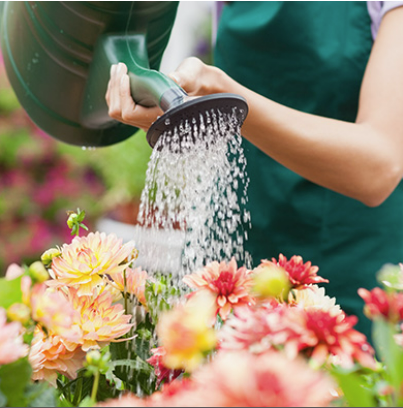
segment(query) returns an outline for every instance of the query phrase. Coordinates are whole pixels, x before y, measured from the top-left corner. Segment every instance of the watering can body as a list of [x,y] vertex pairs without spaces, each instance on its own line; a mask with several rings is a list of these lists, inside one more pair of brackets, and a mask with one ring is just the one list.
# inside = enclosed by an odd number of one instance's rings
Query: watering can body
[[71,144],[90,147],[105,146],[119,142],[129,137],[135,132],[135,128],[114,121],[108,115],[105,97],[111,63],[124,62],[128,67],[133,97],[137,103],[147,106],[164,103],[164,99],[177,85],[158,70],[176,15],[178,2],[162,1],[147,1],[125,2],[114,1],[98,2],[52,2],[31,1],[27,2],[5,2],[0,24],[2,53],[10,82],[20,102],[35,123],[47,133],[60,140]]

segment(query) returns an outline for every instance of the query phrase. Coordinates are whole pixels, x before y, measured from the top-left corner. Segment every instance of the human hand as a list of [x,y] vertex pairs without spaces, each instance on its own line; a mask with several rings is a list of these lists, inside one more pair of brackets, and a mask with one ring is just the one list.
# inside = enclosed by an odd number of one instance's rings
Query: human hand
[[[120,63],[111,67],[110,78],[105,98],[107,103],[109,116],[116,120],[126,124],[140,128],[147,131],[152,124],[163,112],[158,106],[149,108],[136,104],[131,96],[130,85],[130,81],[127,71],[127,65]],[[224,92],[221,88],[224,82],[222,80],[224,75],[222,71],[217,68],[205,64],[195,57],[191,57],[184,60],[176,70],[168,76],[180,86],[192,97]]]
[[187,92],[189,96],[202,96],[216,93],[225,92],[224,83],[225,74],[219,69],[213,66],[207,65],[197,58],[195,57],[191,57],[184,60],[174,72],[167,75]]
[[127,66],[120,62],[119,64],[111,66],[110,77],[107,90],[105,97],[108,107],[108,112],[110,117],[125,124],[137,127],[147,131],[154,121],[163,114],[163,111],[157,106],[149,108],[136,104],[131,96],[130,81],[127,71]]

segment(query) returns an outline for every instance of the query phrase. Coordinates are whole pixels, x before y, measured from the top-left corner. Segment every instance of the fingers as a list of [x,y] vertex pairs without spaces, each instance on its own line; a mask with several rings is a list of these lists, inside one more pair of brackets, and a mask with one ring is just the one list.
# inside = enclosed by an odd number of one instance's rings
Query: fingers
[[184,89],[188,94],[194,96],[198,95],[202,92],[202,88],[201,84],[202,82],[205,64],[199,59],[194,57],[190,57],[185,59],[178,67],[176,70],[168,75],[171,79]]
[[109,115],[116,120],[120,120],[122,116],[121,113],[121,95],[120,91],[122,78],[127,72],[127,68],[125,64],[121,63],[120,62],[117,66],[113,66],[112,69],[110,82],[111,84],[110,88],[109,103]]
[[163,114],[162,110],[158,107],[150,108],[146,108],[135,103],[131,95],[130,83],[130,79],[127,73],[127,68],[125,64],[121,63],[117,65],[112,65],[110,73],[110,78],[105,98],[109,108],[108,113],[114,119],[123,123],[140,128],[146,131],[156,119]]

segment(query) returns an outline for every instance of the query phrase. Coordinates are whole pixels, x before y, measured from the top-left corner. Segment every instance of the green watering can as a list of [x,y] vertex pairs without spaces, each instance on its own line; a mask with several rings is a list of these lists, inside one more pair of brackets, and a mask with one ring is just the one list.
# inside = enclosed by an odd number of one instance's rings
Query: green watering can
[[147,135],[148,141],[153,148],[159,137],[164,131],[181,123],[187,118],[193,117],[197,120],[203,112],[213,109],[229,110],[238,107],[243,120],[247,112],[246,102],[241,96],[230,94],[218,94],[186,101],[186,92],[168,77],[158,71],[162,56],[168,41],[177,12],[178,2],[168,1],[113,1],[85,2],[28,1],[18,2],[9,1],[4,4],[0,23],[2,51],[9,80],[20,102],[34,122],[48,134],[66,143],[88,147],[106,146],[125,140],[135,132],[135,128],[118,122],[109,117],[105,97],[111,65],[123,61],[128,67],[132,96],[136,103],[148,107],[159,105],[165,113],[152,126]]

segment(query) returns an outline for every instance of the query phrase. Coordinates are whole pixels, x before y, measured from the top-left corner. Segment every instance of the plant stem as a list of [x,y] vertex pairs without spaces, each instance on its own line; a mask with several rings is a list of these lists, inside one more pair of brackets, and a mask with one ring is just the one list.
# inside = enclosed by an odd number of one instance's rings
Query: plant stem
[[94,376],[94,381],[92,390],[91,394],[91,398],[94,403],[96,402],[96,398],[99,384],[100,376],[100,374],[98,370]]
[[124,281],[124,297],[125,313],[127,316],[128,312],[128,308],[127,293],[127,284],[126,271],[125,269],[123,273]]

